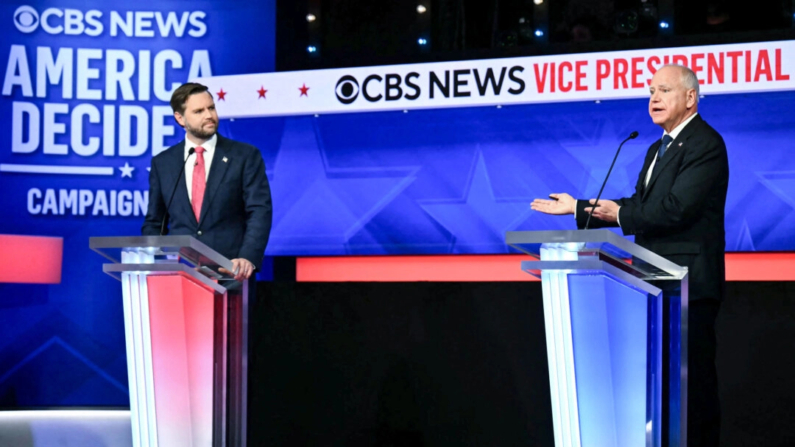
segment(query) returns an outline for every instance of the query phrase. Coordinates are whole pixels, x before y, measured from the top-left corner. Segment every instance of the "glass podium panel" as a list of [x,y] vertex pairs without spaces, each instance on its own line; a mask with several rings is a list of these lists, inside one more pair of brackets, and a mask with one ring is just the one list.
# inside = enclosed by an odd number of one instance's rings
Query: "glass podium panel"
[[233,270],[231,261],[190,236],[91,237],[89,247],[113,262],[103,264],[103,271],[120,280],[124,317],[133,446],[146,447],[185,445],[203,445],[217,447],[245,447],[247,427],[248,281],[237,282],[232,275],[219,269]]
[[661,360],[662,335],[661,320],[662,294],[653,295],[626,285],[606,275],[592,274],[569,274],[568,278],[570,297],[570,307],[577,399],[580,416],[580,428],[583,445],[596,445],[608,447],[645,446],[648,437],[656,441],[650,445],[660,445],[661,409],[658,405],[662,393]]
[[[686,268],[681,267],[654,253],[633,243],[609,230],[572,230],[564,231],[508,232],[506,236],[506,243],[513,248],[540,259],[542,248],[547,247],[577,253],[577,257],[571,259],[591,259],[608,263],[638,278],[645,280],[681,280],[686,273]],[[538,276],[537,271],[528,273]]]
[[628,447],[686,446],[687,359],[687,270],[639,246],[608,230],[508,232],[505,243],[535,257],[536,261],[522,261],[521,269],[542,279],[551,398],[556,447],[604,446]]
[[89,247],[114,263],[130,263],[123,261],[124,255],[134,253],[146,260],[145,264],[171,264],[182,263],[213,279],[220,280],[230,278],[217,271],[222,267],[232,271],[232,265],[230,261],[201,242],[190,236],[133,236],[129,237],[113,237],[91,238]]

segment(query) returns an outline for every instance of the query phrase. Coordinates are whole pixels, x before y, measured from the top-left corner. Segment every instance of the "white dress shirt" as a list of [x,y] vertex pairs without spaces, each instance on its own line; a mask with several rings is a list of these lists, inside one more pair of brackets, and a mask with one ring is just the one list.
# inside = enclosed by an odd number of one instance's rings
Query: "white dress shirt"
[[[209,140],[202,144],[196,144],[186,137],[184,149],[184,157],[187,157],[190,150],[200,146],[206,150],[203,155],[205,164],[205,180],[208,180],[211,165],[217,142],[217,134],[214,134]],[[187,160],[185,170],[186,185],[189,198],[192,204],[192,190],[193,172],[196,161],[196,153],[194,152]]]
[[[672,140],[666,148],[667,150],[683,129],[697,114],[696,112],[672,130],[669,134],[665,132],[663,133],[663,137],[667,134],[671,136]],[[654,168],[659,157],[655,156],[647,171],[645,180],[644,181],[644,187],[649,183]]]

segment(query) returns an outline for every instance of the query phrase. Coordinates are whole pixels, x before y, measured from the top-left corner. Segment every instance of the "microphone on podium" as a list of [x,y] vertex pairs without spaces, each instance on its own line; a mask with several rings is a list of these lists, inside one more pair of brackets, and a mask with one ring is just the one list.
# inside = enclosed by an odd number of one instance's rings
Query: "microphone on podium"
[[172,202],[180,180],[185,170],[185,166],[190,156],[195,153],[195,149],[191,148],[188,153],[187,157],[183,163],[182,168],[175,183],[171,193],[170,198],[167,204],[163,218],[161,224],[161,228],[160,235],[163,236],[164,235],[165,227],[168,216],[168,211]]
[[622,147],[624,143],[631,139],[635,139],[639,134],[637,131],[633,131],[626,139],[621,142],[616,153],[606,176],[602,184],[599,192],[586,222],[584,229],[588,229],[589,224],[602,193],[608,179],[615,163]]

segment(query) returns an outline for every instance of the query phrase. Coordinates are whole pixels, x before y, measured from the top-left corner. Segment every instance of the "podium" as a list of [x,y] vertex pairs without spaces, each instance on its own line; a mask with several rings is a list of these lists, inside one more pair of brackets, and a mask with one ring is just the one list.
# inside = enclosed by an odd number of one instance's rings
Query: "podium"
[[687,270],[609,230],[507,232],[506,244],[539,259],[520,263],[522,270],[541,279],[542,285],[554,434],[556,447],[582,447],[687,446]]
[[246,447],[248,318],[248,282],[238,282],[218,270],[222,267],[232,271],[232,262],[190,236],[143,236],[139,237],[103,237],[90,239],[90,248],[113,262],[103,265],[103,271],[121,280],[133,445],[137,447],[219,446]]

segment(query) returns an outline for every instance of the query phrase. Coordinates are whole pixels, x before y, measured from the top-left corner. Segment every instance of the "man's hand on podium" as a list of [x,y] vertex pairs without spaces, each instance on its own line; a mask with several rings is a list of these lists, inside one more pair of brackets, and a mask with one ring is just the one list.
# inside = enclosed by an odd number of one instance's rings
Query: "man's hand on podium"
[[218,269],[223,273],[233,275],[235,276],[235,280],[242,281],[249,278],[254,272],[255,268],[253,264],[249,261],[243,258],[237,258],[231,260],[233,267],[233,271],[231,272],[223,268]]
[[548,196],[554,200],[536,199],[531,203],[531,209],[548,214],[559,215],[574,214],[576,209],[576,200],[570,195],[566,193],[553,193]]

